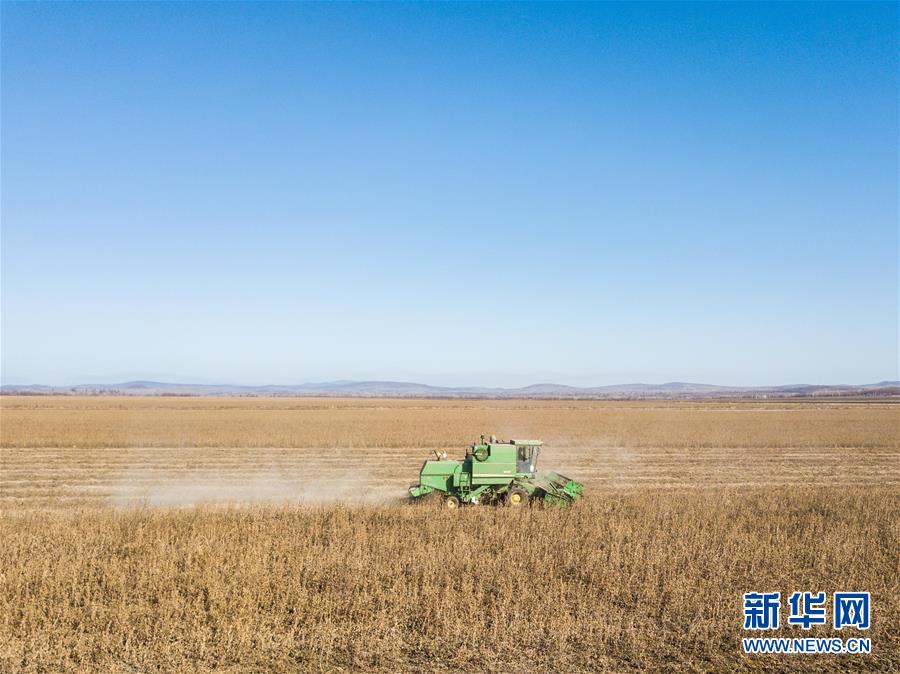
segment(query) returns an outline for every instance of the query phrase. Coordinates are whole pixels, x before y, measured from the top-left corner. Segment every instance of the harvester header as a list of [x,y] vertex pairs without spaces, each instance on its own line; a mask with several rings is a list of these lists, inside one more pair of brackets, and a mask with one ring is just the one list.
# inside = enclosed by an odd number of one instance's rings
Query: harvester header
[[536,503],[568,505],[582,496],[583,485],[553,471],[536,472],[537,458],[543,445],[541,440],[517,439],[502,441],[492,435],[487,441],[483,435],[480,442],[471,444],[462,460],[448,459],[446,454],[435,453],[436,459],[425,461],[420,472],[420,482],[409,489],[410,495],[415,499],[435,494],[441,496],[446,507],[456,508],[463,504],[504,504],[516,507]]

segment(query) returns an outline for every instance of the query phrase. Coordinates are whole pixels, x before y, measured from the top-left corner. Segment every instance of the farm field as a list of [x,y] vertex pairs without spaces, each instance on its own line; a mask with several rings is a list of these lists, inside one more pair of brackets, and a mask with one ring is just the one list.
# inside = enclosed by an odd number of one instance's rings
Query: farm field
[[[900,668],[900,407],[892,401],[637,402],[210,398],[4,397],[0,405],[0,671],[328,671],[517,670],[583,671],[808,669],[813,671]],[[544,439],[540,467],[556,469],[584,483],[587,497],[568,510],[466,508],[456,513],[404,502],[403,495],[433,448],[456,456],[481,433]],[[873,592],[872,656],[743,656],[740,651],[743,591],[846,590]],[[785,628],[778,635],[833,636],[829,630]]]

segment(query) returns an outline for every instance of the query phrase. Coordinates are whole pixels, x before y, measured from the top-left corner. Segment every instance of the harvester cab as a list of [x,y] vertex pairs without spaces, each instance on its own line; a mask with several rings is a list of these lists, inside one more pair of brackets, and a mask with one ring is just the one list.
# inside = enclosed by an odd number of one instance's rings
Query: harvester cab
[[427,460],[421,468],[419,484],[410,487],[409,492],[414,499],[434,494],[441,496],[447,508],[456,508],[463,504],[506,504],[512,506],[520,506],[535,502],[568,505],[582,496],[583,485],[553,471],[536,472],[537,458],[543,443],[539,440],[520,439],[501,441],[492,435],[487,441],[483,435],[479,442],[471,444],[462,460],[448,460],[445,453],[436,455],[436,460]]
[[521,445],[517,446],[517,469],[519,473],[534,473],[538,454],[540,450],[541,443],[531,445]]

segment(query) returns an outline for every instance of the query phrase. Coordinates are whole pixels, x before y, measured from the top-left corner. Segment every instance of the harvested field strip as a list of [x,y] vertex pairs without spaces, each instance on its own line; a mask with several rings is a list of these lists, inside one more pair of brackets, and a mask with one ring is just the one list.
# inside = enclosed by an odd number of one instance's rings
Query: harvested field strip
[[[301,500],[380,500],[403,497],[406,487],[415,480],[421,462],[431,454],[426,450],[402,448],[367,448],[323,450],[312,448],[250,449],[243,448],[187,449],[168,448],[76,449],[32,448],[1,450],[0,455],[0,508],[70,506],[74,498],[84,505],[120,505],[130,500],[152,499],[163,490],[172,503],[179,488],[203,501],[231,500],[252,494],[252,500],[292,501]],[[582,480],[590,490],[654,487],[689,488],[796,485],[849,486],[900,486],[900,450],[837,448],[826,449],[772,448],[689,449],[681,448],[547,448],[540,462]],[[228,487],[252,484],[242,491]]]

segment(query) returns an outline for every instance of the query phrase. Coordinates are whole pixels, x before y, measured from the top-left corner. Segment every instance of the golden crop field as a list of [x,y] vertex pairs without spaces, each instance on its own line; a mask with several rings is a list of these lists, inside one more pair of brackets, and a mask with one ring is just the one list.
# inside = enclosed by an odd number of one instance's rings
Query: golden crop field
[[[273,671],[564,671],[897,670],[900,661],[900,407],[892,402],[635,402],[206,398],[4,397],[0,406],[0,672]],[[587,496],[570,509],[464,508],[455,512],[405,503],[402,495],[433,448],[455,455],[482,433],[544,439],[540,467],[556,469],[584,483]],[[869,590],[873,604],[871,656],[742,656],[742,593],[753,590]],[[830,629],[784,627],[778,636],[834,636]]]

